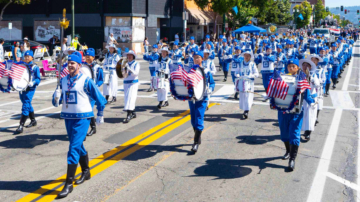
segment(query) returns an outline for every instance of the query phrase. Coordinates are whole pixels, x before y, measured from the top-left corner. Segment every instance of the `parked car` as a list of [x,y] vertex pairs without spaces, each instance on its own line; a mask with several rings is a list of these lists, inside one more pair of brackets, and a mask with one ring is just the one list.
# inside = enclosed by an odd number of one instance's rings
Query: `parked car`
[[[28,42],[30,43],[30,51],[31,49],[34,53],[34,59],[38,59],[42,60],[45,57],[49,57],[49,54],[47,50],[47,46],[43,44],[33,41],[29,40]],[[5,41],[3,45],[5,56],[6,59],[13,59],[12,56],[12,50],[15,46],[16,41],[17,42],[24,43],[24,41],[22,40],[14,40],[8,41],[9,40]]]

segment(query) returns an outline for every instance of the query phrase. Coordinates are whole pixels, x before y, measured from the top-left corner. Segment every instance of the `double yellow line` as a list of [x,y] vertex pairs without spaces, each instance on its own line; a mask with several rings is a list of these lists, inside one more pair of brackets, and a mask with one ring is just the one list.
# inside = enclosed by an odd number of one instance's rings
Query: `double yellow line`
[[[190,120],[189,109],[175,117],[151,129],[140,135],[109,151],[97,157],[89,162],[92,177],[103,171],[131,154],[148,145]],[[66,178],[66,174],[48,184],[18,200],[18,202],[24,202],[35,201],[39,202],[44,201],[51,201],[55,199],[57,195],[62,189],[62,185]],[[77,175],[81,173],[81,169],[82,168],[78,167],[76,174]],[[215,105],[215,103],[210,103],[209,108]]]

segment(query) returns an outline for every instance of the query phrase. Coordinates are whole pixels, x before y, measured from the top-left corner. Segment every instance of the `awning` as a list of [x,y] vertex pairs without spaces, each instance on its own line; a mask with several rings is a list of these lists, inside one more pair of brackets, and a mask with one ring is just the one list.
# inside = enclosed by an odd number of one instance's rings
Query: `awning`
[[[187,22],[191,24],[206,25],[207,25],[210,23],[214,23],[215,21],[215,13],[211,11],[206,11],[195,9],[186,9],[186,10],[189,14],[189,18]],[[218,22],[219,24],[219,20],[223,19],[220,17],[222,16],[218,16]]]

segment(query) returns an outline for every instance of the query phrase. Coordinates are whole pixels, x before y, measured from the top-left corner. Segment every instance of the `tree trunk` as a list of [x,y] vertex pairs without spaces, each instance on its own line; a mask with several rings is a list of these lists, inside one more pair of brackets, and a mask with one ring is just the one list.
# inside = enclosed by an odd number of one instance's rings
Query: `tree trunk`
[[214,41],[217,37],[217,21],[218,15],[219,14],[215,13],[215,17],[214,26],[214,34],[215,38]]
[[3,19],[3,15],[4,11],[8,5],[12,3],[14,1],[12,0],[11,0],[2,8],[0,16],[0,21],[4,20]]

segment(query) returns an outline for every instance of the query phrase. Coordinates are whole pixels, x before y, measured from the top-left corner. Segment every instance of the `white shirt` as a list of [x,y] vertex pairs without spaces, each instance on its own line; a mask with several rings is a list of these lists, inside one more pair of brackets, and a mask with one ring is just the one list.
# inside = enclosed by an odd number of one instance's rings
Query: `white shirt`
[[62,50],[64,51],[68,50],[67,49],[66,43],[64,44],[62,44]]
[[110,36],[109,35],[107,42],[108,45],[113,44],[115,40],[115,38]]

